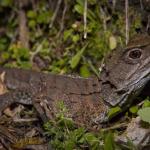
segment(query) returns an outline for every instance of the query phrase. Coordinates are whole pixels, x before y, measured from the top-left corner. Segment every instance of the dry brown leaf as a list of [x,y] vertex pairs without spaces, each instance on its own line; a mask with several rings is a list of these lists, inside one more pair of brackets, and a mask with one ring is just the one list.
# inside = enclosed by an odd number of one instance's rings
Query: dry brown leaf
[[0,75],[0,95],[1,95],[7,92],[7,89],[4,83],[5,76],[5,72],[2,72]]

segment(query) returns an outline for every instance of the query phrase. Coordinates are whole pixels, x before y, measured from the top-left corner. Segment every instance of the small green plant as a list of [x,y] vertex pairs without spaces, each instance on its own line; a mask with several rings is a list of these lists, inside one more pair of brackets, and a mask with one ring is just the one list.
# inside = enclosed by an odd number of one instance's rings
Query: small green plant
[[76,149],[80,150],[84,149],[95,150],[121,150],[121,145],[116,144],[114,140],[114,135],[113,131],[98,131],[97,133],[90,131],[89,131],[84,127],[77,127],[76,125],[71,118],[69,118],[65,117],[67,113],[67,110],[64,105],[63,102],[59,102],[61,103],[58,103],[59,110],[54,119],[49,121],[48,122],[44,124],[45,135],[49,138],[50,142],[50,143],[54,149],[61,150],[71,150]]
[[150,123],[150,107],[147,107],[143,108],[138,111],[138,115],[140,116],[143,121]]
[[75,148],[76,147],[80,147],[80,144],[83,144],[84,140],[83,141],[83,136],[85,133],[85,129],[83,128],[76,128],[74,123],[71,118],[66,118],[65,115],[67,112],[67,111],[63,103],[61,102],[58,104],[59,108],[59,112],[60,113],[56,114],[56,118],[54,120],[48,121],[48,122],[44,124],[45,134],[50,138],[50,142],[53,147],[53,148],[58,149],[71,150]]

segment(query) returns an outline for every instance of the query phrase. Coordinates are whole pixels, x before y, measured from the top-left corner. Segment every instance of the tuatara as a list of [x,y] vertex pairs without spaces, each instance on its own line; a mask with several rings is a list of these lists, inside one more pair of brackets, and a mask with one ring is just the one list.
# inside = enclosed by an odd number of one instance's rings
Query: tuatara
[[144,87],[150,80],[150,36],[146,35],[141,35],[133,38],[124,49],[117,49],[111,54],[106,58],[106,63],[102,70],[100,78],[86,78],[67,76],[59,75],[55,75],[47,73],[42,73],[29,70],[25,70],[13,68],[0,68],[0,75],[4,74],[3,84],[10,91],[0,96],[0,112],[1,112],[12,103],[18,103],[30,105],[42,102],[42,101],[46,103],[50,110],[50,116],[53,117],[58,110],[57,103],[58,105],[58,101],[63,101],[65,106],[68,110],[68,116],[70,117],[78,123],[89,125],[98,124],[102,122],[107,120],[106,114],[111,107],[119,106],[123,108],[129,107],[129,106],[133,101],[135,97],[139,94]]

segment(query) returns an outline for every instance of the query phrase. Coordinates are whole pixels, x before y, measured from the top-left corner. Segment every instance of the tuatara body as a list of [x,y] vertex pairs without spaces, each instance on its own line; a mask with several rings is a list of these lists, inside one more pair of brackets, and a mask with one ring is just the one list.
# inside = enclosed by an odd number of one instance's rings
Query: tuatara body
[[150,80],[150,36],[146,35],[140,35],[132,39],[124,49],[117,49],[110,55],[105,59],[106,63],[101,72],[100,78],[86,78],[67,76],[42,73],[29,70],[25,70],[13,68],[0,68],[0,75],[4,74],[3,83],[8,90],[8,92],[0,96],[0,112],[1,112],[12,103],[19,103],[29,105],[40,103],[45,102],[49,108],[51,113],[49,114],[52,118],[58,110],[57,106],[59,101],[63,101],[65,106],[68,110],[68,116],[72,118],[75,122],[83,124],[92,125],[96,123],[100,123],[107,120],[106,114],[111,107],[119,106],[125,108],[129,106],[133,101],[136,96],[140,94],[141,91]]

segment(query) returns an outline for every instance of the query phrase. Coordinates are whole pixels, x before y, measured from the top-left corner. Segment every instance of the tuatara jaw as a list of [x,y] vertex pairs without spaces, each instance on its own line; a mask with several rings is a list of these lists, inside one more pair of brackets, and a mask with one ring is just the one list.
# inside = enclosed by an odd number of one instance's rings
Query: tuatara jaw
[[[143,89],[148,85],[146,84],[150,84],[150,74],[141,79],[136,82],[131,83],[133,84],[128,85],[123,89],[121,89],[122,91],[126,91],[126,93],[125,93],[121,96],[119,101],[121,102],[118,104],[120,107],[127,105],[125,106],[129,106],[138,95],[142,94],[143,91],[144,93]],[[119,90],[117,91],[118,93],[119,91]]]

